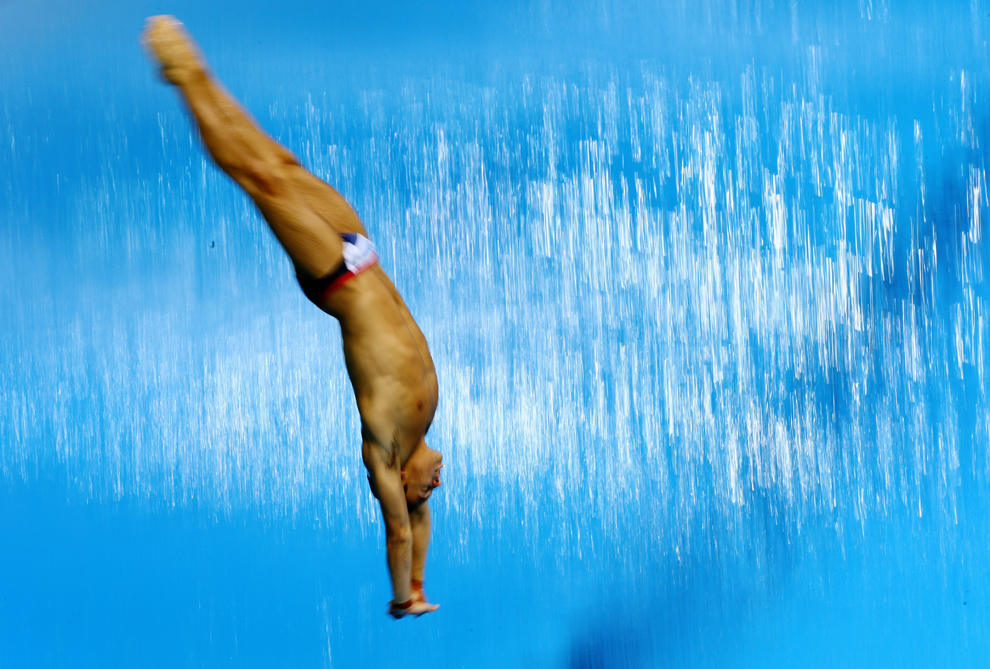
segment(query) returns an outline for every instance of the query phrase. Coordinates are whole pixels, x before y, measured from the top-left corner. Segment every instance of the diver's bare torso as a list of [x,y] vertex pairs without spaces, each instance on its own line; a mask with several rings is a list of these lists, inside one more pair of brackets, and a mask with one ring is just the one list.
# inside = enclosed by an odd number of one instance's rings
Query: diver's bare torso
[[432,421],[438,402],[438,384],[433,361],[425,338],[390,279],[377,263],[324,297],[319,306],[340,322],[345,361],[353,386],[365,439],[369,439],[397,455],[400,464],[404,464],[424,436]]

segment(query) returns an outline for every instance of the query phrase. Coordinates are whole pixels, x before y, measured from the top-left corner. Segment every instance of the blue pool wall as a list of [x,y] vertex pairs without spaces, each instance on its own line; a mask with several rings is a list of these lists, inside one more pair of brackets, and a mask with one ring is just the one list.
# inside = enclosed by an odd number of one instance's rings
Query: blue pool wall
[[[0,523],[0,663],[4,666],[390,666],[411,654],[442,666],[687,667],[764,666],[977,666],[986,654],[988,411],[985,389],[986,37],[990,10],[985,3],[601,2],[371,4],[27,2],[0,3],[0,213]],[[173,92],[156,80],[136,41],[144,17],[166,11],[186,21],[222,80],[268,131],[354,203],[431,345],[442,387],[431,443],[445,453],[445,485],[435,501],[427,590],[444,608],[422,620],[393,623],[383,613],[389,596],[381,526],[359,462],[358,419],[341,359],[336,325],[304,300],[283,254],[250,203],[208,160]]]

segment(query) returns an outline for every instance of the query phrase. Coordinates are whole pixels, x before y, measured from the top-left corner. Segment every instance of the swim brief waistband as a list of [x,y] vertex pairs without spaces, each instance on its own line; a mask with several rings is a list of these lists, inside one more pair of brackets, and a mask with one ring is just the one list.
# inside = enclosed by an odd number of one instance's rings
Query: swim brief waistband
[[369,239],[358,233],[340,233],[343,244],[343,261],[339,267],[322,278],[313,279],[297,274],[297,279],[305,295],[318,306],[325,300],[328,295],[352,278],[373,265],[378,261],[378,255],[374,245]]

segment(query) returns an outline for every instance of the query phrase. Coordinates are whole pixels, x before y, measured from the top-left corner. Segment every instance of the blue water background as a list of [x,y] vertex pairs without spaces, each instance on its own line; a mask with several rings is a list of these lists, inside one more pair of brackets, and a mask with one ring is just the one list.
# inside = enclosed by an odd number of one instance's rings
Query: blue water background
[[[863,0],[822,3],[770,0],[372,3],[5,0],[0,12],[0,667],[389,667],[408,662],[444,667],[983,667],[990,652],[988,508],[990,413],[986,390],[988,298],[985,281],[988,3]],[[434,535],[425,583],[441,611],[418,620],[390,621],[382,528],[360,464],[358,418],[342,363],[337,325],[301,296],[286,258],[248,200],[205,157],[175,94],[155,78],[136,41],[145,16],[169,12],[186,21],[221,78],[266,129],[354,203],[432,347],[442,392],[430,443],[445,453],[445,484],[433,499]]]

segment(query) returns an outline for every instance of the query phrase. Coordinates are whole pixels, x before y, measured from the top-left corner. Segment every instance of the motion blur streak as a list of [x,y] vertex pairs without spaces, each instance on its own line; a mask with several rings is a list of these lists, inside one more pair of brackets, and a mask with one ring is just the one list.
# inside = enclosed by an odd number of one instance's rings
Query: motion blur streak
[[304,301],[280,249],[246,198],[208,161],[172,93],[156,82],[133,41],[143,17],[162,10],[102,3],[50,27],[22,2],[0,3],[5,35],[27,34],[0,59],[0,474],[6,541],[0,551],[0,664],[7,666],[388,666],[412,644],[427,643],[436,666],[689,667],[809,666],[976,667],[990,649],[987,515],[990,472],[986,286],[987,4],[864,1],[813,3],[725,0],[673,3],[603,1],[509,3],[502,14],[480,4],[427,3],[408,25],[348,6],[311,15],[293,1],[276,17],[261,7],[168,7],[189,24],[220,76],[270,133],[353,202],[432,347],[442,390],[430,443],[445,453],[445,486],[436,496],[428,591],[444,608],[418,622],[390,624],[380,522],[360,464],[359,425],[333,322]]

